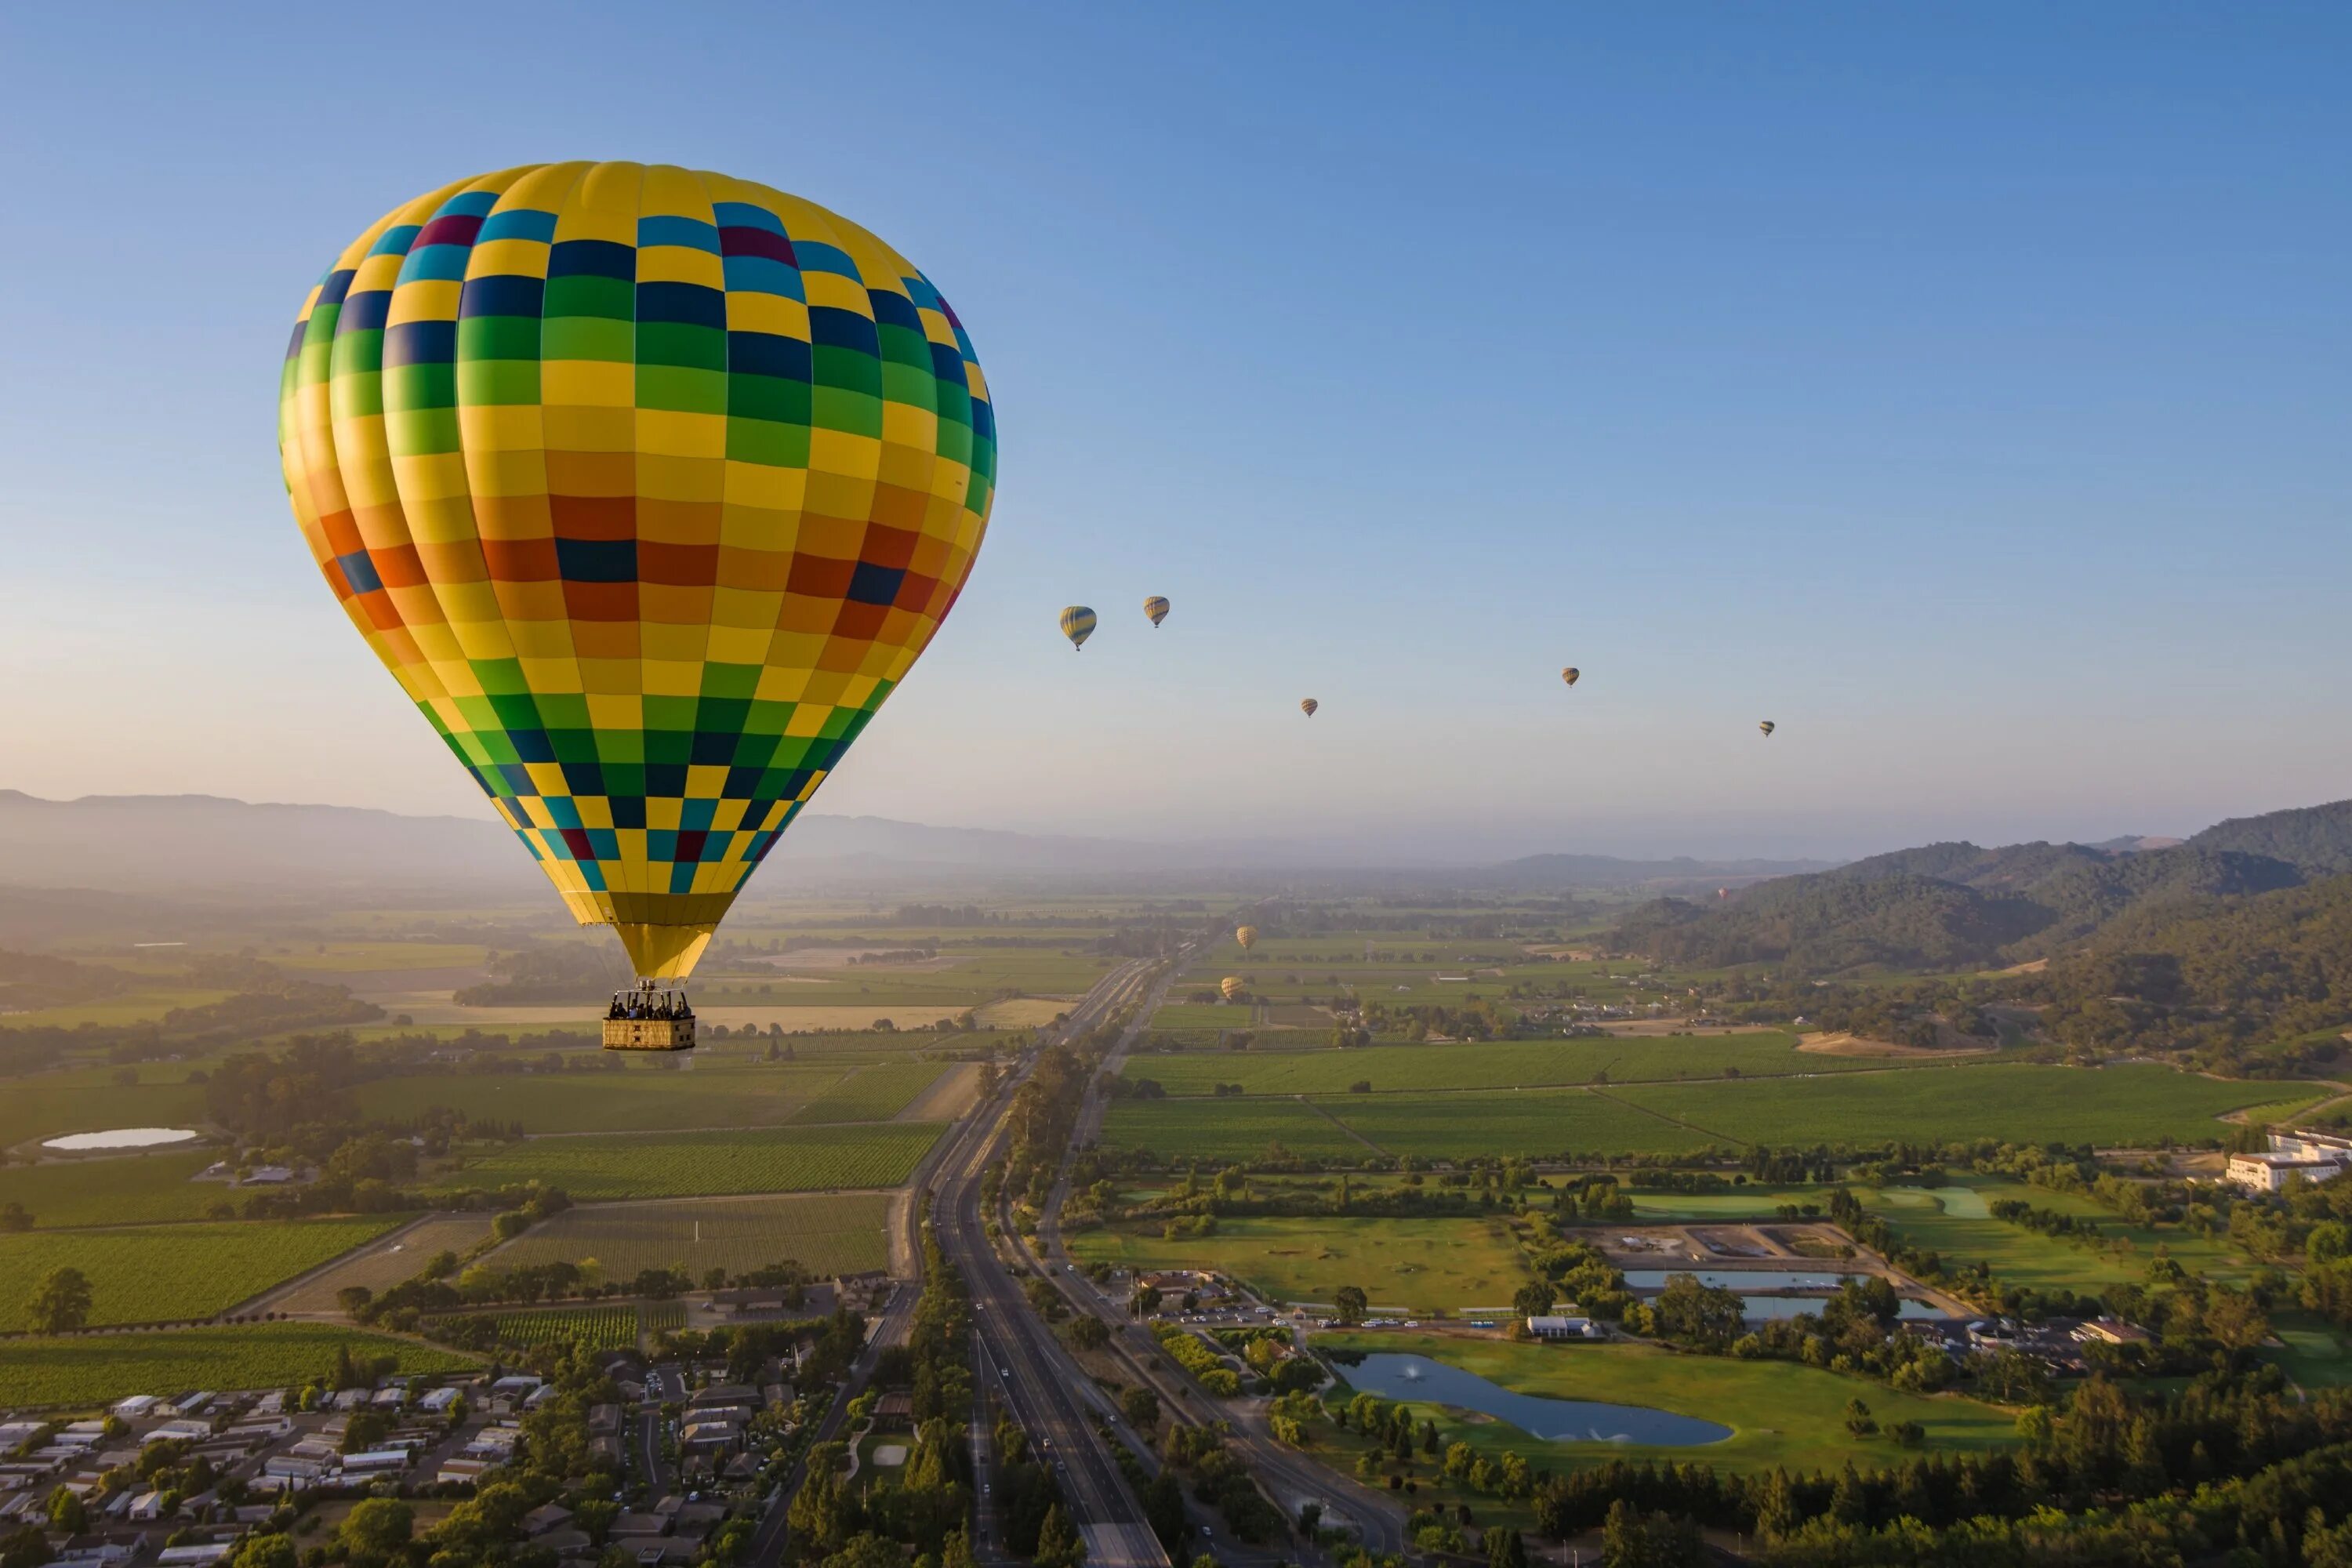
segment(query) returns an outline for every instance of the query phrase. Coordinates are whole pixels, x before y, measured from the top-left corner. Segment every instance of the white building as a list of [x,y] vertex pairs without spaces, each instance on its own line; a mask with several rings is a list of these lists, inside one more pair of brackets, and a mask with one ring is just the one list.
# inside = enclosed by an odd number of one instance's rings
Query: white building
[[1527,1331],[1534,1338],[1549,1341],[1592,1340],[1603,1338],[1605,1333],[1587,1316],[1544,1315],[1528,1317],[1526,1321]]
[[2228,1161],[2224,1177],[2231,1184],[2252,1192],[2274,1193],[2282,1189],[2289,1178],[2299,1175],[2311,1184],[2329,1181],[2352,1167],[2352,1138],[2305,1130],[2271,1130],[2269,1152],[2231,1155]]

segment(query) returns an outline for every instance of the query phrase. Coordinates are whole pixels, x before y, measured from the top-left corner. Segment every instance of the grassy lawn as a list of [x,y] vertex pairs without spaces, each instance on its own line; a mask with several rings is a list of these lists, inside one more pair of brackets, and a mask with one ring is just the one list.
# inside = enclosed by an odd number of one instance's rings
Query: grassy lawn
[[575,1198],[678,1197],[746,1193],[887,1188],[903,1184],[942,1130],[940,1123],[911,1122],[861,1126],[815,1126],[782,1131],[739,1131],[540,1138],[493,1148],[436,1178],[441,1189],[492,1187],[534,1180],[562,1189]]
[[[1687,1355],[1638,1343],[1548,1346],[1422,1334],[1356,1332],[1317,1336],[1317,1348],[1420,1353],[1471,1372],[1516,1392],[1559,1398],[1647,1406],[1703,1418],[1733,1427],[1733,1436],[1694,1448],[1543,1441],[1505,1422],[1437,1406],[1413,1406],[1416,1417],[1435,1419],[1444,1443],[1465,1441],[1492,1458],[1510,1449],[1540,1467],[1612,1458],[1696,1460],[1745,1472],[1784,1466],[1793,1472],[1833,1470],[1850,1457],[1864,1468],[1892,1462],[1904,1452],[1884,1436],[1856,1439],[1843,1426],[1846,1401],[1861,1397],[1882,1426],[1916,1419],[1927,1430],[1926,1452],[1979,1452],[2006,1443],[2014,1419],[2001,1409],[1962,1398],[1907,1395],[1869,1382],[1794,1363]],[[1318,1426],[1315,1436],[1353,1460],[1355,1435]],[[1429,1491],[1433,1466],[1420,1463],[1423,1491]],[[1482,1518],[1494,1505],[1492,1499],[1470,1499]]]
[[527,1132],[604,1132],[775,1126],[791,1121],[845,1079],[845,1064],[741,1063],[703,1065],[688,1068],[634,1063],[617,1069],[520,1074],[439,1074],[383,1079],[362,1085],[355,1093],[363,1117],[407,1121],[436,1105],[461,1111],[472,1119],[519,1122]]
[[2312,1314],[2294,1310],[2273,1315],[2273,1326],[2284,1349],[2265,1353],[2294,1381],[2308,1390],[2352,1384],[2352,1343],[2336,1327]]
[[[2158,1244],[2193,1274],[2240,1283],[2253,1272],[2253,1264],[2226,1246],[2179,1226],[2127,1226],[2114,1213],[2090,1199],[1992,1177],[1939,1189],[1903,1188],[1859,1191],[1857,1195],[1909,1243],[1939,1252],[1948,1265],[1988,1261],[2000,1279],[2016,1285],[2095,1293],[2112,1284],[2143,1280]],[[1990,1217],[1989,1205],[2011,1199],[2095,1221],[2106,1239],[2095,1246],[2049,1236]]]
[[225,1183],[190,1180],[217,1157],[218,1150],[211,1150],[51,1162],[36,1165],[0,1167],[0,1204],[19,1203],[43,1229],[201,1219],[214,1204],[236,1202],[241,1195]]
[[561,1260],[579,1264],[593,1258],[608,1279],[627,1279],[643,1269],[681,1264],[697,1279],[715,1265],[735,1274],[789,1259],[821,1277],[887,1267],[887,1249],[884,1230],[891,1199],[879,1194],[583,1205],[564,1212],[497,1250],[491,1260],[499,1267],[521,1267]]
[[253,1221],[71,1231],[37,1231],[0,1237],[0,1331],[22,1331],[31,1326],[26,1307],[38,1282],[52,1268],[79,1268],[92,1285],[92,1325],[173,1321],[209,1317],[372,1238],[398,1222],[391,1217],[293,1221]]
[[347,1346],[356,1358],[395,1355],[398,1373],[414,1374],[461,1371],[478,1365],[478,1358],[397,1338],[314,1323],[282,1322],[8,1341],[9,1399],[16,1408],[89,1409],[139,1393],[164,1394],[193,1389],[232,1391],[293,1387],[331,1374],[339,1346]]
[[2309,1102],[2314,1095],[2281,1084],[2212,1079],[2152,1065],[2084,1068],[1999,1064],[1698,1086],[1631,1086],[1618,1092],[1623,1100],[1691,1123],[1728,1141],[1780,1146],[1874,1145],[1890,1140],[1928,1142],[1991,1139],[2017,1142],[2060,1142],[2132,1145],[2216,1140],[2228,1131],[2217,1119],[2224,1112],[2256,1106],[2284,1108]]
[[1230,1217],[1220,1219],[1215,1236],[1169,1240],[1159,1236],[1159,1226],[1115,1226],[1068,1237],[1073,1256],[1133,1268],[1198,1268],[1227,1273],[1273,1301],[1330,1303],[1338,1288],[1353,1283],[1364,1289],[1376,1307],[1401,1307],[1418,1314],[1469,1307],[1508,1306],[1513,1293],[1531,1278],[1505,1220],[1474,1214],[1457,1218]]

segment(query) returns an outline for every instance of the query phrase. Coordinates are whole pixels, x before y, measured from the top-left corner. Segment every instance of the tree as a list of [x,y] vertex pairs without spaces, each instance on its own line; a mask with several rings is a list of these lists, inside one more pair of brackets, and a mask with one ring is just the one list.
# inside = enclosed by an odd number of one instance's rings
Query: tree
[[92,1306],[92,1289],[87,1278],[77,1268],[62,1265],[44,1274],[28,1303],[28,1315],[35,1329],[45,1333],[70,1332],[86,1326]]
[[292,1538],[283,1533],[258,1533],[247,1537],[231,1560],[231,1568],[298,1568],[299,1555]]
[[1082,1568],[1086,1554],[1085,1543],[1058,1501],[1048,1509],[1040,1529],[1037,1547],[1033,1559],[1035,1568]]
[[1165,1468],[1142,1489],[1139,1500],[1145,1519],[1171,1557],[1190,1534],[1181,1489],[1172,1465]]
[[1509,1528],[1496,1528],[1486,1531],[1486,1542],[1489,1568],[1528,1568],[1528,1558],[1519,1531]]
[[1129,1424],[1140,1431],[1149,1432],[1156,1426],[1160,1417],[1160,1406],[1155,1393],[1150,1388],[1139,1385],[1127,1389],[1121,1395],[1121,1411]]
[[0,1538],[0,1568],[38,1568],[50,1561],[53,1555],[45,1534],[37,1526],[22,1525]]
[[88,1528],[87,1512],[80,1495],[61,1485],[52,1491],[47,1505],[47,1522],[51,1531],[71,1535],[84,1532]]
[[1344,1285],[1336,1289],[1334,1300],[1335,1315],[1342,1325],[1360,1324],[1368,1314],[1369,1303],[1366,1292],[1360,1287],[1353,1285]]
[[1099,1351],[1108,1344],[1109,1332],[1107,1325],[1099,1319],[1088,1313],[1080,1313],[1065,1328],[1065,1336],[1073,1348],[1084,1351]]
[[347,1315],[357,1317],[365,1312],[373,1299],[373,1291],[368,1286],[356,1284],[340,1289],[337,1293],[338,1304]]
[[413,1538],[414,1512],[408,1504],[393,1499],[369,1498],[356,1503],[338,1529],[338,1538],[355,1562],[382,1561],[399,1552]]
[[1150,1316],[1157,1309],[1161,1300],[1161,1291],[1156,1287],[1147,1285],[1139,1288],[1133,1297],[1131,1305],[1132,1314],[1139,1318]]
[[1514,1297],[1514,1309],[1523,1320],[1549,1314],[1554,1302],[1554,1286],[1548,1280],[1539,1279],[1519,1288]]
[[1699,1568],[1712,1560],[1694,1521],[1676,1519],[1662,1512],[1639,1515],[1622,1499],[1612,1503],[1604,1522],[1602,1558],[1603,1568]]
[[849,1539],[841,1551],[824,1558],[824,1568],[905,1568],[905,1560],[898,1545],[876,1534],[862,1531]]

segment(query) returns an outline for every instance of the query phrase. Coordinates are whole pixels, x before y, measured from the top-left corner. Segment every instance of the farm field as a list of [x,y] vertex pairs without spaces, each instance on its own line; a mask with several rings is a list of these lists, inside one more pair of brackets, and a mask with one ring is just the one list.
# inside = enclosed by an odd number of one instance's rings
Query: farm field
[[38,1026],[74,1028],[83,1025],[115,1026],[160,1021],[173,1009],[203,1006],[226,1000],[233,993],[218,989],[179,986],[163,986],[142,989],[100,1000],[11,1014],[5,1026]]
[[1106,1118],[1101,1140],[1106,1145],[1126,1149],[1148,1149],[1164,1160],[1196,1160],[1223,1163],[1265,1157],[1271,1142],[1278,1142],[1292,1153],[1323,1160],[1351,1161],[1372,1156],[1376,1152],[1306,1103],[1293,1100],[1139,1100],[1130,1099],[1115,1101]]
[[609,1132],[782,1125],[843,1080],[847,1064],[754,1063],[740,1062],[684,1067],[632,1064],[617,1069],[520,1074],[438,1074],[383,1079],[362,1085],[356,1092],[361,1112],[371,1119],[413,1121],[436,1105],[459,1110],[472,1119],[520,1122],[526,1132]]
[[597,1261],[606,1279],[630,1279],[642,1269],[682,1264],[698,1279],[711,1266],[737,1274],[788,1259],[798,1262],[818,1278],[886,1268],[888,1262],[885,1228],[891,1200],[887,1194],[847,1194],[589,1205],[572,1208],[534,1227],[490,1255],[496,1267],[515,1268],[560,1261]]
[[[695,997],[696,1013],[705,1029],[724,1026],[730,1030],[782,1028],[787,1035],[806,1031],[833,1032],[868,1029],[877,1018],[888,1017],[898,1030],[923,1029],[958,1018],[970,1005],[908,1002],[894,993],[854,1005],[801,1005],[798,987],[772,1005],[707,1005],[698,990]],[[409,1017],[414,1025],[436,1028],[460,1025],[489,1033],[537,1032],[557,1027],[571,1032],[593,1032],[600,1026],[604,1005],[602,1002],[528,1004],[466,1007],[448,999],[445,992],[374,997],[389,1012]]]
[[638,1343],[639,1312],[635,1305],[570,1308],[499,1314],[494,1319],[500,1342],[524,1349],[563,1342],[577,1342],[596,1352],[633,1349]]
[[[1980,1452],[2006,1445],[2014,1431],[2013,1415],[1998,1407],[1958,1397],[1924,1397],[1798,1363],[1684,1354],[1641,1343],[1549,1346],[1405,1333],[1351,1332],[1317,1335],[1317,1348],[1417,1353],[1470,1371],[1514,1391],[1542,1396],[1646,1406],[1712,1420],[1735,1429],[1730,1438],[1698,1447],[1654,1447],[1631,1444],[1546,1442],[1504,1422],[1433,1405],[1412,1405],[1416,1416],[1436,1421],[1442,1445],[1464,1440],[1487,1458],[1514,1450],[1538,1467],[1582,1458],[1684,1459],[1750,1473],[1782,1466],[1796,1474],[1834,1470],[1851,1457],[1861,1467],[1889,1463],[1901,1452],[1885,1437],[1856,1439],[1844,1429],[1845,1401],[1860,1396],[1882,1426],[1915,1419],[1927,1430],[1927,1453]],[[1353,1458],[1356,1435],[1318,1426],[1315,1435],[1326,1457]]]
[[1396,1306],[1415,1313],[1475,1307],[1509,1307],[1513,1293],[1531,1279],[1507,1221],[1474,1214],[1439,1218],[1223,1217],[1213,1236],[1163,1240],[1154,1226],[1117,1225],[1071,1235],[1066,1241],[1073,1257],[1133,1269],[1188,1268],[1212,1269],[1240,1280],[1272,1302],[1329,1304],[1337,1289],[1352,1283],[1366,1289],[1376,1310]]
[[621,1134],[539,1138],[497,1147],[437,1178],[445,1191],[536,1181],[562,1189],[575,1199],[695,1196],[745,1193],[887,1188],[902,1184],[943,1129],[940,1123],[801,1127],[787,1132],[738,1131],[667,1134]]
[[396,1222],[386,1217],[296,1221],[250,1221],[55,1232],[37,1231],[0,1237],[0,1331],[23,1331],[30,1327],[26,1305],[42,1276],[58,1266],[79,1268],[92,1287],[92,1326],[208,1318],[375,1237]]
[[1459,1160],[1472,1155],[1580,1156],[1623,1153],[1682,1154],[1728,1142],[1633,1108],[1611,1092],[1560,1089],[1450,1094],[1422,1098],[1346,1095],[1316,1101],[1357,1133],[1391,1154]]
[[1149,1026],[1154,1030],[1180,1029],[1218,1031],[1264,1029],[1266,1026],[1252,1022],[1255,1009],[1248,1004],[1195,1003],[1174,1002],[1164,1004],[1153,1013]]
[[347,1347],[355,1358],[395,1356],[400,1374],[426,1374],[464,1371],[479,1365],[478,1358],[413,1341],[324,1324],[281,1322],[10,1341],[6,1347],[12,1406],[89,1409],[134,1394],[204,1388],[223,1391],[283,1388],[326,1378],[334,1366],[338,1347]]
[[[2242,1285],[2258,1266],[2225,1245],[2181,1226],[2127,1226],[2111,1211],[2089,1198],[2009,1181],[1985,1179],[1937,1189],[1901,1187],[1857,1192],[1864,1205],[1914,1245],[1935,1249],[1950,1262],[1988,1262],[2000,1281],[2015,1285],[2095,1293],[2110,1285],[2143,1281],[2158,1244],[2192,1274]],[[1990,1204],[2012,1199],[2096,1222],[2105,1238],[2095,1247],[2040,1233],[1991,1217]]]
[[19,1203],[43,1229],[202,1219],[215,1204],[235,1203],[242,1195],[225,1183],[191,1180],[217,1157],[218,1150],[204,1150],[91,1159],[55,1160],[37,1164],[0,1167],[0,1204]]
[[77,1071],[0,1080],[0,1150],[28,1140],[70,1132],[141,1126],[198,1127],[205,1115],[205,1087],[177,1080],[120,1085],[104,1071]]
[[462,1256],[490,1232],[492,1216],[487,1213],[432,1215],[412,1228],[391,1234],[307,1282],[296,1290],[269,1302],[269,1309],[289,1313],[339,1313],[338,1291],[356,1284],[379,1293],[416,1275],[430,1258],[446,1249]]
[[797,1110],[790,1120],[796,1125],[823,1123],[888,1121],[906,1109],[948,1069],[949,1064],[937,1061],[905,1061],[860,1065]]
[[1994,1064],[1981,1066],[1698,1086],[1632,1086],[1614,1092],[1626,1101],[1688,1122],[1729,1142],[1796,1145],[1990,1140],[2134,1145],[2218,1140],[2227,1129],[2216,1119],[2230,1110],[2263,1106],[2277,1116],[2315,1099],[2314,1092],[2274,1082],[2215,1080],[2151,1065],[2084,1068]]
[[1883,1065],[1861,1058],[1826,1058],[1797,1051],[1795,1036],[1779,1030],[1698,1037],[1592,1038],[1458,1044],[1374,1046],[1363,1048],[1196,1053],[1188,1055],[1137,1054],[1129,1058],[1124,1077],[1158,1080],[1171,1096],[1208,1095],[1217,1083],[1238,1083],[1249,1094],[1338,1094],[1369,1079],[1374,1094],[1722,1079],[1727,1069],[1744,1077],[1864,1069]]

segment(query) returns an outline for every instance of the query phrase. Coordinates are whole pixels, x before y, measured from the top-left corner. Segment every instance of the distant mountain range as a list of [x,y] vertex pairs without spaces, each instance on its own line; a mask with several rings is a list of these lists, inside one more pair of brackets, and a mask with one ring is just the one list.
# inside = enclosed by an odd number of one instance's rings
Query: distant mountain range
[[2222,822],[2185,840],[2125,839],[2096,846],[2034,842],[1989,849],[1967,843],[1937,844],[1869,858],[1832,870],[1759,883],[1724,901],[1655,900],[1631,912],[1617,932],[1622,946],[1656,957],[1714,965],[1772,961],[1817,976],[1868,965],[1937,968],[2026,961],[2053,955],[2095,935],[2120,918],[2206,900],[2260,896],[2352,871],[2352,800]]
[[[335,806],[248,803],[208,795],[90,796],[61,802],[0,789],[0,885],[204,900],[257,894],[331,899],[357,894],[380,901],[405,897],[477,903],[539,900],[546,884],[509,832],[496,822]],[[1297,877],[1325,884],[1339,876],[1396,883],[1530,891],[1654,888],[1663,892],[1822,869],[1830,861],[1622,860],[1601,856],[1542,855],[1490,867],[1357,868],[1341,873],[1264,842],[1158,843],[926,826],[876,817],[811,816],[797,820],[747,896],[792,892],[864,895],[981,878],[1113,886],[1117,879],[1151,872],[1163,887],[1232,890],[1237,874],[1257,883]]]

